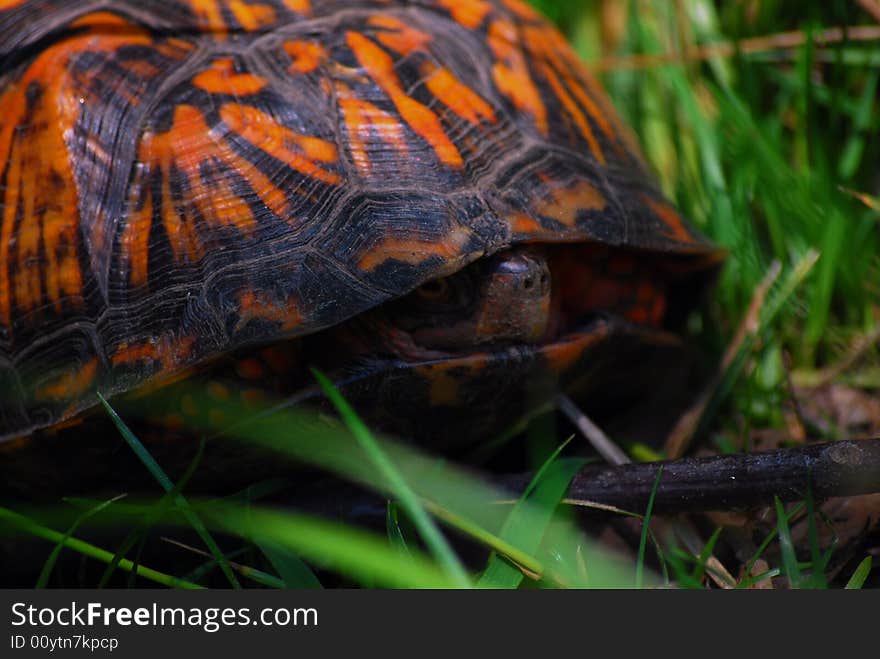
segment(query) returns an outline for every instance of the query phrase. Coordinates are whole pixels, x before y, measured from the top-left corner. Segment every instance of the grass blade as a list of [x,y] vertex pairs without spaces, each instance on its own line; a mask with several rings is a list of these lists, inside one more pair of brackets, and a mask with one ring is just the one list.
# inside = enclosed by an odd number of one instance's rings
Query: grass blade
[[138,523],[131,530],[117,547],[114,561],[108,565],[99,582],[98,587],[102,588],[108,583],[120,560],[126,556],[137,543],[140,552],[144,545],[147,533],[156,523],[164,517],[174,504],[176,496],[180,493],[195,471],[203,456],[204,442],[202,442],[197,454],[188,467],[187,470],[170,491],[166,492],[160,499],[146,509]]
[[[508,516],[499,534],[499,538],[526,552],[533,553],[538,549],[545,532],[559,504],[566,495],[570,481],[585,463],[583,459],[558,460],[559,454],[568,442],[565,442],[544,462]],[[489,564],[478,582],[478,586],[490,588],[516,588],[522,583],[523,572],[500,558],[496,552],[489,558]],[[522,510],[524,505],[534,505],[544,516],[540,521],[530,517],[528,525],[523,523]]]
[[787,577],[792,588],[799,588],[801,584],[802,578],[795,551],[787,516],[784,509],[783,505],[778,497],[774,497],[774,503],[777,516],[777,529],[784,570]]
[[707,568],[707,562],[714,552],[714,548],[723,531],[723,527],[717,527],[713,533],[697,558],[697,561],[692,576],[695,581],[701,582],[705,576]]
[[642,588],[644,583],[644,561],[648,538],[650,521],[657,490],[662,476],[662,465],[660,465],[655,479],[642,524],[636,568],[635,584],[636,588]]
[[108,500],[101,502],[90,508],[82,514],[77,517],[65,533],[62,539],[56,545],[44,564],[35,586],[35,588],[44,588],[48,585],[48,580],[60,554],[65,546],[65,542],[73,535],[78,527],[88,519],[99,513],[113,503],[124,497],[126,495],[119,495]]
[[276,511],[266,508],[219,505],[202,508],[204,515],[211,518],[213,523],[229,532],[253,539],[260,545],[266,540],[315,564],[329,568],[340,574],[356,579],[365,587],[416,588],[447,589],[456,587],[460,584],[426,555],[411,548],[409,556],[402,556],[396,548],[389,545],[385,537],[323,519],[289,511]]
[[309,566],[293,553],[284,549],[272,541],[258,538],[255,542],[281,578],[286,589],[321,589],[322,585]]
[[390,544],[398,549],[403,555],[409,555],[409,542],[404,531],[403,525],[403,521],[400,516],[399,507],[395,502],[388,500],[386,508],[386,529]]
[[[233,562],[234,554],[227,556],[231,567],[243,577],[261,585],[276,589],[283,589],[287,587],[280,578],[249,566]],[[207,574],[217,566],[210,553],[171,538],[163,537],[164,541],[192,553],[210,559],[205,563],[194,569],[186,576],[187,580],[198,583]],[[247,551],[247,547],[243,547],[239,552]]]
[[317,370],[312,369],[312,373],[329,399],[342,417],[346,425],[355,437],[358,443],[386,481],[395,495],[399,498],[401,506],[407,513],[431,552],[447,572],[458,587],[467,588],[471,586],[470,577],[449,544],[420,502],[418,497],[376,441],[367,427],[360,419],[332,382]]
[[814,503],[812,488],[808,487],[805,500],[807,515],[809,544],[811,555],[811,563],[810,576],[808,582],[809,588],[827,588],[828,584],[825,576],[825,572],[828,562],[832,555],[830,551],[823,554],[820,544],[816,522],[817,512]]
[[[0,506],[0,522],[6,522],[30,534],[64,546],[87,556],[108,564],[115,559],[114,554],[74,537],[59,532],[37,523],[25,516]],[[133,571],[139,576],[170,588],[201,589],[201,586],[146,567],[142,565],[136,565],[128,559],[119,560],[119,568],[129,572]]]
[[859,564],[846,584],[845,589],[861,589],[866,581],[872,568],[872,556],[866,556]]
[[[128,444],[157,481],[168,494],[175,490],[172,482],[152,456],[100,393],[98,397],[101,403]],[[241,588],[239,583],[221,550],[182,494],[178,492],[174,497],[175,502],[189,522],[211,552],[227,579],[234,588]]]

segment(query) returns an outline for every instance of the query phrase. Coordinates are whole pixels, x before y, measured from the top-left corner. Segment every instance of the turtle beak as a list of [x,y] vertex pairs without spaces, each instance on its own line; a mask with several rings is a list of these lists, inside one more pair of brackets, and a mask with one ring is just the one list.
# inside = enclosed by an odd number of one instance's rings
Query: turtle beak
[[490,342],[507,341],[519,343],[533,343],[539,341],[545,334],[549,325],[551,308],[551,276],[546,257],[541,250],[533,248],[521,248],[503,252],[489,259],[484,267],[482,284],[481,305],[477,315],[476,331],[478,342]]

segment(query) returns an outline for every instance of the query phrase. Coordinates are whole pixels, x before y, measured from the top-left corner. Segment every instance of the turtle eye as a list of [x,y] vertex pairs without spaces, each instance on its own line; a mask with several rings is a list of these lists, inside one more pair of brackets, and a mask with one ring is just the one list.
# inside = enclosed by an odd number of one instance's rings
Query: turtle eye
[[423,299],[431,301],[438,301],[446,298],[450,294],[451,288],[447,278],[442,278],[429,281],[420,286],[416,291],[419,296]]

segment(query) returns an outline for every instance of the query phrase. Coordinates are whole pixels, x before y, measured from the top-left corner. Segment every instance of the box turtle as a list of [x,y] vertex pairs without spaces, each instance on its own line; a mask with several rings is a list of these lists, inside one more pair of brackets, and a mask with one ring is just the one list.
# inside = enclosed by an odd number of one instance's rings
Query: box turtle
[[643,350],[672,344],[672,333],[721,262],[721,252],[693,229],[660,193],[632,138],[600,88],[555,28],[520,0],[0,0],[0,440],[37,436],[80,421],[101,395],[117,400],[184,376],[202,383],[222,399],[260,389],[288,401],[314,394],[310,364],[324,370],[376,422],[409,434],[454,433],[463,439],[497,428],[561,388],[606,392],[605,382],[642,380]]

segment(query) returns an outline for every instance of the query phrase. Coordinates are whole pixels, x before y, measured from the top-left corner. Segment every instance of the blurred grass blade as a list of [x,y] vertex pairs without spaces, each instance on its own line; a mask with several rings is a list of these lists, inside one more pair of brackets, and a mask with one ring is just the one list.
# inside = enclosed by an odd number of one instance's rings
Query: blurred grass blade
[[459,532],[484,545],[498,554],[506,558],[533,578],[537,579],[545,577],[545,565],[532,555],[521,550],[517,547],[466,518],[460,516],[453,512],[429,502],[425,505],[434,515]]
[[774,497],[774,503],[777,516],[777,529],[784,570],[789,582],[791,588],[799,588],[802,582],[802,578],[795,551],[787,516],[781,501],[778,497]]
[[402,523],[399,506],[394,501],[388,500],[386,507],[386,530],[390,544],[397,548],[403,555],[409,555],[409,542],[402,527]]
[[[571,480],[586,462],[582,459],[560,460],[558,457],[568,440],[555,450],[539,469],[508,516],[497,536],[526,553],[535,553],[538,549],[547,527],[559,505],[566,494]],[[478,585],[485,588],[516,588],[522,583],[523,572],[501,558],[496,552],[490,556],[488,566],[479,580]],[[534,509],[543,513],[544,519],[529,518],[527,524],[523,524],[522,511],[524,505],[533,505]]]
[[44,564],[35,586],[35,588],[46,588],[49,578],[57,560],[65,546],[66,541],[74,534],[76,530],[83,522],[97,514],[126,495],[118,495],[108,500],[103,501],[93,506],[77,517],[56,545]]
[[[186,471],[171,490],[165,492],[161,497],[145,510],[138,522],[123,539],[116,548],[114,560],[107,567],[99,580],[98,587],[102,588],[108,584],[121,559],[126,557],[132,548],[136,545],[141,549],[150,530],[174,507],[177,497],[194,473],[201,461],[204,449],[204,441],[200,443],[198,452],[189,465]],[[215,560],[212,565],[218,565]]]
[[258,537],[255,542],[262,552],[270,562],[282,580],[285,588],[290,589],[321,589],[322,585],[309,566],[293,553],[278,545],[274,541]]
[[811,557],[811,566],[808,587],[813,588],[823,589],[828,587],[825,571],[832,555],[831,551],[822,553],[816,521],[817,512],[811,487],[808,485],[804,503],[806,508],[808,527],[808,539]]
[[229,532],[252,538],[258,543],[267,540],[287,551],[291,551],[318,566],[329,568],[340,574],[359,580],[362,585],[372,587],[449,589],[459,584],[433,561],[422,553],[411,549],[409,556],[403,556],[381,536],[344,525],[290,511],[279,511],[258,507],[245,508],[224,504],[202,507],[203,514],[212,519],[213,523]]
[[861,98],[854,114],[854,125],[855,129],[842,150],[842,154],[838,163],[838,175],[842,181],[847,181],[856,174],[861,163],[867,144],[866,144],[878,97],[878,81],[880,81],[880,67],[876,67],[868,72]]
[[644,584],[644,563],[650,524],[656,493],[662,477],[662,463],[657,471],[642,524],[638,553],[637,557],[635,582],[636,588],[642,588]]
[[714,393],[703,411],[694,434],[695,439],[707,432],[711,422],[715,417],[722,403],[729,397],[747,362],[747,358],[753,351],[758,340],[765,337],[782,310],[791,299],[797,289],[809,275],[819,258],[819,254],[813,250],[808,250],[798,262],[794,265],[775,290],[770,293],[762,310],[758,315],[758,325],[744,337],[729,366],[724,372]]
[[[137,456],[167,493],[174,491],[174,486],[172,482],[152,456],[100,393],[96,395],[123,437]],[[184,496],[178,492],[173,499],[193,528],[202,539],[214,557],[227,579],[234,588],[241,588],[239,583],[221,550],[196,514],[189,505]]]
[[714,548],[718,541],[724,528],[719,526],[712,534],[697,558],[697,561],[692,576],[695,581],[701,582],[705,576],[707,568],[707,563],[714,552]]
[[703,589],[703,582],[694,578],[694,571],[689,565],[694,562],[694,557],[691,552],[681,547],[673,534],[670,535],[664,554],[665,563],[669,566],[676,586],[680,588],[691,589]]
[[[0,506],[0,522],[6,522],[30,534],[64,546],[78,552],[83,555],[105,563],[109,563],[114,560],[114,554],[71,536],[61,533],[37,523],[25,516]],[[136,565],[128,559],[124,559],[119,562],[119,567],[127,572],[134,571],[138,576],[171,588],[198,589],[203,588],[198,585],[146,567],[142,565]]]
[[[398,496],[373,461],[367,459],[358,439],[338,420],[306,409],[285,407],[270,402],[262,411],[231,401],[226,402],[227,418],[238,419],[238,423],[220,425],[208,411],[212,409],[210,397],[197,387],[181,385],[176,390],[156,394],[170,397],[155,404],[180,408],[179,397],[185,395],[191,403],[186,421],[193,431],[215,436],[211,442],[243,442],[245,450],[261,449],[274,452],[280,461],[288,461],[294,470],[304,463],[335,474],[388,497]],[[381,435],[372,435],[374,440],[420,499],[421,505],[445,523],[496,550],[532,573],[544,573],[543,561],[496,537],[518,495],[496,485],[472,471],[407,444]],[[632,567],[622,558],[586,539],[571,520],[557,517],[544,536],[549,547],[553,543],[562,554],[574,557],[581,546],[590,562],[590,587],[632,587]],[[583,584],[582,574],[577,570],[575,561],[567,561],[554,567],[552,578],[560,584]],[[536,528],[545,525],[546,513],[528,501],[521,511],[524,525]],[[149,416],[150,410],[136,404],[126,408],[126,414]]]
[[[775,528],[766,534],[749,560],[747,561],[743,570],[744,574],[751,574],[755,564],[764,554],[774,539],[778,536],[779,528],[778,523]],[[794,518],[794,516],[800,513],[804,507],[804,503],[802,502],[795,505],[788,513],[786,519],[789,520]]]
[[423,507],[417,496],[374,438],[369,430],[330,380],[313,368],[312,373],[329,399],[337,410],[367,456],[376,467],[389,486],[392,492],[399,498],[401,507],[406,511],[431,552],[458,586],[464,588],[471,587],[470,579],[466,571],[444,536]]
[[846,584],[845,589],[861,589],[864,585],[869,575],[872,568],[872,556],[866,556],[859,564]]
[[[234,570],[243,577],[261,585],[276,589],[284,589],[286,586],[280,578],[249,566],[233,562],[234,553],[226,557],[230,565]],[[211,571],[216,568],[216,562],[210,553],[171,538],[163,537],[164,541],[210,560],[194,569],[186,576],[187,580],[198,583]],[[239,550],[240,554],[248,551],[250,547],[244,547]]]

